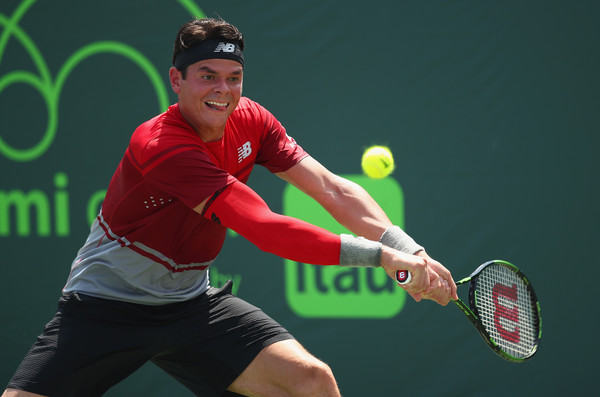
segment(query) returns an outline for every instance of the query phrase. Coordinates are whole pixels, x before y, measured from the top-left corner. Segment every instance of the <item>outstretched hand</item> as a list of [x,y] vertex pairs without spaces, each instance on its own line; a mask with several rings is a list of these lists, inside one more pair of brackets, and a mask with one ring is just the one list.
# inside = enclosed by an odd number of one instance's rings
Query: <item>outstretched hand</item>
[[418,302],[424,299],[431,300],[443,306],[447,305],[451,299],[458,299],[456,285],[449,270],[444,267],[441,263],[433,259],[424,251],[420,251],[414,255],[407,254],[384,246],[382,253],[382,266],[390,277],[395,280],[396,271],[401,270],[406,270],[411,273],[412,279],[409,283],[401,286],[405,290]]
[[410,272],[412,277],[410,283],[402,286],[406,291],[412,295],[421,294],[429,290],[431,283],[431,272],[428,268],[428,260],[424,257],[407,254],[389,247],[383,245],[381,265],[388,275],[395,280],[395,275],[398,270],[405,270]]
[[429,274],[429,287],[422,291],[418,292],[412,292],[407,289],[407,292],[418,302],[424,299],[432,300],[443,306],[447,305],[451,299],[455,300],[458,299],[457,292],[457,288],[450,272],[439,262],[433,259],[424,251],[419,251],[416,255],[427,260],[427,267]]

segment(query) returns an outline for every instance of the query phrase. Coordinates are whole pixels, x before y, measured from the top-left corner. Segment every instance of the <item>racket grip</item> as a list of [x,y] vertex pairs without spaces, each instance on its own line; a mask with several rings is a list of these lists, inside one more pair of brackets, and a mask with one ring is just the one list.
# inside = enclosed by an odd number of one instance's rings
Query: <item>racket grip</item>
[[410,272],[406,270],[397,270],[395,275],[398,285],[405,285],[411,282],[412,277]]

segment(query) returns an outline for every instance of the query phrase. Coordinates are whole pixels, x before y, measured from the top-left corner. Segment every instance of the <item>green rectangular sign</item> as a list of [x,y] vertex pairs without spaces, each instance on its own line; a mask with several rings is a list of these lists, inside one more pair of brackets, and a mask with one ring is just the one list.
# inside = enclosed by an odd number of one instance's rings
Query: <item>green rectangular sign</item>
[[[285,259],[285,281],[286,299],[289,306],[297,315],[310,318],[389,318],[397,315],[403,308],[406,297],[404,290],[396,286],[382,269],[308,265]],[[314,200],[291,185],[287,185],[283,194],[283,210],[284,214],[298,218],[338,234],[350,232],[343,227]],[[402,227],[404,223],[404,207],[403,192],[397,181],[390,177],[376,180],[360,175],[343,175],[348,179],[364,187],[384,210],[393,223]]]

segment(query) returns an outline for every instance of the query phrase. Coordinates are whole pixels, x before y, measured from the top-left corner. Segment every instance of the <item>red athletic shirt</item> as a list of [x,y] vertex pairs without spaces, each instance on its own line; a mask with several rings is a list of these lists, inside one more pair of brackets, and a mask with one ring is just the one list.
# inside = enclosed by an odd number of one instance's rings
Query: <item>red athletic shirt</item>
[[[264,166],[272,172],[283,172],[308,155],[286,132],[284,127],[264,108],[254,101],[243,97],[227,122],[223,138],[217,142],[205,143],[183,118],[176,103],[164,113],[146,122],[137,128],[132,137],[128,148],[111,181],[103,204],[100,224],[108,235],[112,236],[138,253],[163,265],[173,271],[205,268],[204,264],[196,267],[185,265],[205,263],[213,260],[221,249],[227,228],[196,213],[193,209],[207,198],[237,180],[246,182],[255,163]],[[174,268],[172,263],[183,266]]]

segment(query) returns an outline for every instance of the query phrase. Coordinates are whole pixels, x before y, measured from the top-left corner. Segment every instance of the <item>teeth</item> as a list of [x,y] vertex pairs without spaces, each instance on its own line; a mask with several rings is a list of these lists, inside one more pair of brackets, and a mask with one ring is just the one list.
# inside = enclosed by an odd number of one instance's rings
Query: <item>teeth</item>
[[213,101],[207,101],[206,103],[210,105],[212,105],[221,107],[225,107],[229,104],[228,103],[224,103]]

